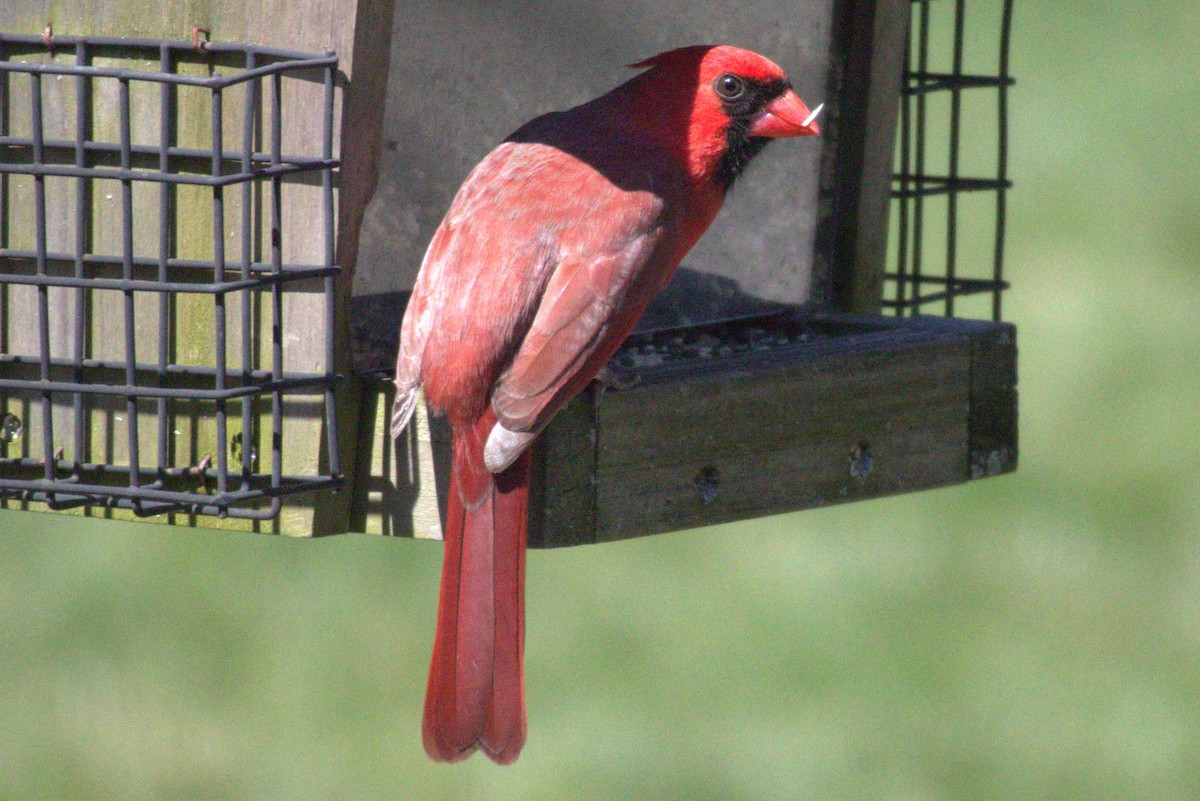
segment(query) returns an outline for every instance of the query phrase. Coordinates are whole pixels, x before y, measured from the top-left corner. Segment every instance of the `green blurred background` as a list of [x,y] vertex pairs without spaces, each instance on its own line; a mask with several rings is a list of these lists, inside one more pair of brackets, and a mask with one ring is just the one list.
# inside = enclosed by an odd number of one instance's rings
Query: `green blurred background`
[[1021,465],[1018,474],[951,489],[596,547],[530,553],[528,615],[529,744],[517,765],[501,770],[480,757],[451,768],[428,762],[419,743],[419,718],[434,616],[440,550],[431,543],[352,536],[302,542],[0,511],[0,798],[124,799],[559,798],[1193,799],[1200,785],[1200,165],[1200,7],[1192,0],[1150,3],[1018,2],[1013,55],[1012,134],[1008,317],[1020,327]]

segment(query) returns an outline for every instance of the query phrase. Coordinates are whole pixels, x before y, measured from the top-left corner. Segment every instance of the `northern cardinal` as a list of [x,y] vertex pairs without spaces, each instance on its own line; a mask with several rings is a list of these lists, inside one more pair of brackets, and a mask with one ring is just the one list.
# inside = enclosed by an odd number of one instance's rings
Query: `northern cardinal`
[[515,761],[526,737],[523,667],[524,576],[530,443],[557,411],[598,374],[717,214],[727,191],[752,157],[774,138],[819,134],[814,119],[779,67],[758,54],[728,46],[695,46],[672,50],[631,66],[645,71],[589,103],[531,120],[492,151],[467,177],[428,247],[402,324],[392,434],[398,438],[410,419],[421,389],[431,411],[447,416],[452,434],[452,470],[444,532],[444,559],[437,627],[424,712],[423,741],[433,760],[458,761],[479,748],[501,765]]

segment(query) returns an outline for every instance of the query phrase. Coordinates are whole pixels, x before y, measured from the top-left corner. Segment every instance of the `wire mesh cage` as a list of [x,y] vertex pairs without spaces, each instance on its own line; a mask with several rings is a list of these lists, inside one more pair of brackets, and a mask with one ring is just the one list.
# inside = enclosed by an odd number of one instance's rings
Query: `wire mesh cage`
[[929,0],[912,0],[898,131],[891,220],[891,253],[883,306],[898,315],[928,313],[1001,320],[1002,294],[1008,286],[1003,274],[1006,191],[1012,186],[1007,176],[1007,92],[1014,82],[1009,73],[1009,47],[1014,0],[958,0],[934,3]]
[[[218,42],[0,35],[0,501],[41,502],[56,510],[89,504],[127,509],[140,516],[173,513],[267,519],[277,516],[285,495],[341,486],[335,414],[334,330],[335,294],[333,170],[335,57]],[[314,118],[305,125],[321,134],[301,143],[287,134],[297,113]]]

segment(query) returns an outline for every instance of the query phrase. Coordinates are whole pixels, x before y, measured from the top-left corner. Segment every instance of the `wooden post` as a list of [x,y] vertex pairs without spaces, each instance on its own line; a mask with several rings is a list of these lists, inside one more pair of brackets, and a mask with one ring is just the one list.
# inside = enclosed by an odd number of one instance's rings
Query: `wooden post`
[[880,312],[888,227],[887,223],[900,90],[903,76],[904,48],[910,17],[911,0],[839,0],[834,32],[834,55],[831,71],[832,94],[840,98],[831,115],[829,128],[834,150],[826,160],[830,168],[823,190],[823,234],[817,246],[828,274],[829,300],[836,308],[849,312],[871,314]]

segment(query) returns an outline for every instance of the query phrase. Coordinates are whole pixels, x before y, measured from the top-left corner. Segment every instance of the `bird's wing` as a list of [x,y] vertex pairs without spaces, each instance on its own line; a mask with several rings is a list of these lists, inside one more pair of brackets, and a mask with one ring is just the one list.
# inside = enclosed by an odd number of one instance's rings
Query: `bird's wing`
[[422,385],[433,408],[445,412],[456,401],[483,404],[486,388],[495,377],[517,330],[528,323],[549,272],[546,237],[531,222],[532,214],[526,213],[528,189],[548,167],[548,155],[526,145],[504,143],[489,154],[466,178],[430,243],[417,278],[402,325],[396,372],[397,391],[392,420],[393,436],[399,436],[412,414]]
[[402,429],[422,384],[430,404],[444,412],[460,403],[486,400],[479,387],[493,387],[492,403],[498,417],[508,427],[540,424],[558,408],[552,401],[602,343],[664,235],[663,203],[646,178],[621,181],[623,188],[582,158],[546,144],[525,141],[503,143],[478,165],[460,190],[428,249],[403,325],[397,368],[397,398],[392,427]]
[[661,287],[661,276],[654,275],[656,266],[663,266],[662,245],[668,228],[662,222],[662,201],[646,192],[643,196],[610,201],[611,209],[599,212],[596,226],[586,224],[564,231],[559,243],[559,259],[530,326],[512,360],[494,387],[491,404],[500,423],[512,431],[538,431],[564,403],[590,381],[640,316],[646,304]]

